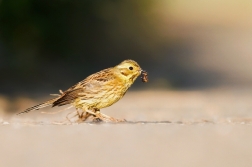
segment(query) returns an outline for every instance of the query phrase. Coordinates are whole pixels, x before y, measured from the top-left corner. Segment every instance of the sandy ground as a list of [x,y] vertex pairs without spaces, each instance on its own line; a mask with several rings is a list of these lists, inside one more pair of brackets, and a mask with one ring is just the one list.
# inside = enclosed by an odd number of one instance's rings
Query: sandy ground
[[[11,102],[0,97],[1,108],[1,116],[0,125],[1,133],[0,166],[12,167],[13,166],[39,167],[70,166],[120,166],[124,167],[133,166],[140,166],[147,167],[160,166],[221,167],[226,166],[230,167],[251,166],[252,162],[251,156],[252,154],[252,91],[245,90],[222,89],[218,90],[196,91],[142,91],[130,92],[120,101],[116,104],[101,111],[113,117],[127,119],[129,122],[117,124],[105,123],[85,123],[77,124],[57,125],[53,122],[64,120],[65,116],[69,111],[65,111],[55,115],[42,114],[38,111],[20,116],[14,116],[3,112],[11,104],[15,106],[11,106],[18,111],[49,98],[45,97],[35,100],[23,98],[18,98]],[[48,108],[41,111],[47,111],[51,112],[59,110],[59,108],[52,109]]]

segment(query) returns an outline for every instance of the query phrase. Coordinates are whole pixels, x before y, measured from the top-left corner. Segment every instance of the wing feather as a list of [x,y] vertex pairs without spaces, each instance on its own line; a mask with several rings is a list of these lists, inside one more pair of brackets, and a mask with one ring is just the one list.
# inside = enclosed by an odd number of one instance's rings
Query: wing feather
[[92,98],[101,91],[104,90],[103,87],[104,84],[110,80],[115,78],[115,76],[110,72],[111,68],[107,68],[109,69],[106,69],[91,75],[82,81],[71,87],[67,90],[64,93],[59,99],[54,102],[52,106],[60,106],[73,103],[77,98],[81,97],[81,99],[88,99]]

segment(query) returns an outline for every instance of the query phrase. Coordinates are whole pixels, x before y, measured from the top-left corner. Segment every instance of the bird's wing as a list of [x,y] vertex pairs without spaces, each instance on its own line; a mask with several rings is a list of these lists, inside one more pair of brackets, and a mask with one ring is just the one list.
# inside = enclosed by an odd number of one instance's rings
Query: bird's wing
[[91,75],[82,81],[71,87],[63,93],[61,97],[56,101],[53,103],[53,107],[56,106],[60,106],[72,103],[76,99],[80,97],[84,100],[84,99],[88,99],[92,98],[100,92],[103,91],[103,86],[105,83],[106,82],[112,79],[114,79],[114,77],[113,73],[109,72],[110,70],[110,68],[109,68],[96,73]]
[[83,89],[81,88],[77,88],[70,91],[66,92],[64,92],[64,93],[57,101],[53,102],[53,103],[52,107],[56,106],[60,106],[72,103],[78,96],[79,93],[83,92]]

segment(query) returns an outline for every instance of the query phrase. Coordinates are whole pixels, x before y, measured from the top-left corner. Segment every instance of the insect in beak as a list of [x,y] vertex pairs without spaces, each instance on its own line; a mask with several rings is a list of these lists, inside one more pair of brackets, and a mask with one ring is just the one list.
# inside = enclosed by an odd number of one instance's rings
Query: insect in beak
[[141,76],[142,82],[148,82],[148,73],[146,71],[142,70],[141,71]]

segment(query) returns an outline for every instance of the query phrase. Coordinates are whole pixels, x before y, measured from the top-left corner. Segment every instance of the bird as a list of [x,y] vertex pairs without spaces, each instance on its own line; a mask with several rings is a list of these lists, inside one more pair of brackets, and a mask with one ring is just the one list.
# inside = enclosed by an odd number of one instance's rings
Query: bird
[[141,69],[139,65],[136,61],[128,59],[123,61],[119,64],[113,67],[108,68],[95,73],[89,76],[83,80],[79,82],[65,91],[60,90],[60,94],[57,94],[57,97],[42,103],[29,108],[17,114],[18,115],[30,112],[34,110],[38,110],[42,108],[50,106],[54,107],[57,106],[61,106],[69,104],[76,109],[78,118],[78,122],[82,122],[86,121],[89,117],[93,117],[93,121],[116,122],[123,122],[127,120],[123,119],[117,119],[106,115],[100,112],[100,109],[111,106],[122,98],[130,87],[132,85],[139,75],[142,75],[142,82],[147,82],[147,72]]

